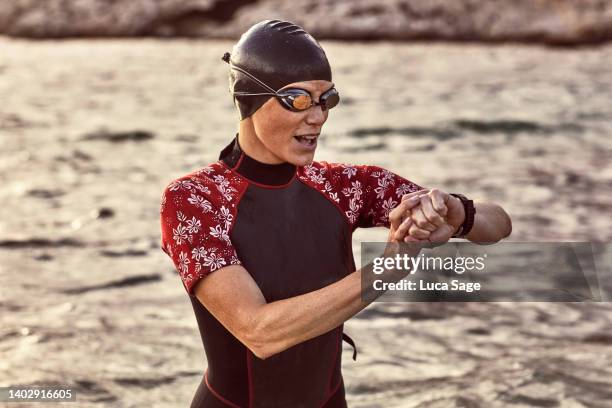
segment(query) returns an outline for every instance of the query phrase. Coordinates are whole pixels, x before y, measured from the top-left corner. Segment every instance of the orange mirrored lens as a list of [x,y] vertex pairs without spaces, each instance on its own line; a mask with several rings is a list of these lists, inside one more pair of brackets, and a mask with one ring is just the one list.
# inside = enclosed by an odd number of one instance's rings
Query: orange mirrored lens
[[311,98],[307,95],[298,95],[293,98],[292,103],[293,107],[297,109],[302,110],[309,108],[311,105]]

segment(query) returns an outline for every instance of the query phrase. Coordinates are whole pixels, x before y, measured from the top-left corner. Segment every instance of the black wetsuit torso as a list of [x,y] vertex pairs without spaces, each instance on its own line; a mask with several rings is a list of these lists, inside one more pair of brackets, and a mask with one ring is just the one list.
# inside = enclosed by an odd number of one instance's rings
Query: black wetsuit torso
[[221,153],[220,160],[204,169],[175,180],[166,190],[162,203],[162,248],[172,257],[190,296],[208,360],[208,369],[192,403],[191,408],[236,407],[329,407],[346,407],[344,386],[341,371],[343,325],[263,360],[258,358],[226,329],[200,302],[193,293],[194,284],[205,275],[230,264],[240,264],[249,272],[268,302],[289,298],[325,287],[355,271],[351,240],[354,228],[388,225],[388,212],[398,203],[401,195],[421,188],[386,170],[373,166],[353,166],[316,162],[309,166],[297,167],[288,163],[271,165],[256,161],[242,152],[235,138]]

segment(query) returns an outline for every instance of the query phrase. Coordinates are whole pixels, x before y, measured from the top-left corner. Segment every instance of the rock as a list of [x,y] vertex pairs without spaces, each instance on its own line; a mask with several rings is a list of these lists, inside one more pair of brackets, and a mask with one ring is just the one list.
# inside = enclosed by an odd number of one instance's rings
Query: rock
[[100,218],[98,219],[110,218],[114,217],[115,213],[114,209],[107,207],[103,207],[93,211],[93,215],[92,213],[93,218]]
[[503,41],[532,42],[562,45],[598,43],[612,39],[612,4],[604,0],[543,0],[539,1],[519,0],[512,2],[497,0],[484,2],[477,0],[436,0],[432,1],[398,0],[377,3],[367,0],[340,0],[334,1],[306,0],[302,2],[270,0],[256,2],[251,0],[115,0],[110,2],[101,0],[16,0],[0,4],[0,32],[10,35],[39,38],[85,36],[179,36],[236,38],[252,24],[263,19],[274,18],[290,20],[302,25],[319,39],[366,40],[376,39],[399,40],[434,40],[498,42]]
[[145,256],[149,253],[146,252],[148,251],[131,249],[127,249],[125,250],[120,251],[110,250],[102,250],[98,253],[102,256],[111,257],[113,258],[116,257],[128,257]]
[[121,142],[132,141],[139,142],[149,140],[154,138],[154,134],[148,131],[143,130],[139,130],[118,132],[110,132],[104,129],[99,130],[91,132],[84,135],[82,137],[83,140],[102,140],[111,142],[116,143]]
[[58,189],[51,189],[37,188],[27,190],[26,194],[31,197],[41,198],[42,199],[50,199],[61,196],[65,195],[65,191]]
[[116,0],[111,1],[99,0],[51,0],[43,2],[35,0],[17,0],[10,2],[4,2],[0,7],[0,31],[10,35],[39,38],[83,36],[133,36],[146,35],[155,27],[163,26],[166,20],[172,20],[192,14],[205,15],[216,3],[211,0]]
[[54,259],[55,258],[51,255],[47,253],[41,253],[43,254],[35,255],[34,258],[35,260],[42,261],[49,261]]
[[49,248],[72,247],[81,247],[85,245],[83,242],[72,238],[61,238],[53,240],[45,238],[33,237],[20,240],[18,239],[4,239],[0,240],[0,248],[11,249],[36,248]]
[[61,292],[65,294],[82,294],[91,291],[104,290],[114,288],[121,288],[145,284],[158,281],[162,279],[160,274],[154,273],[142,274],[129,276],[125,278],[105,283],[87,286],[75,287],[64,289]]
[[440,40],[463,41],[512,41],[563,44],[593,43],[609,40],[612,36],[612,4],[602,0],[591,0],[587,2],[570,1],[560,2],[552,0],[534,2],[526,0],[521,0],[509,3],[499,0],[484,2],[476,0],[441,0],[425,2],[413,0],[397,0],[375,5],[369,0],[322,2],[310,0],[297,3],[268,0],[239,9],[232,24],[218,31],[226,36],[235,36],[255,22],[270,17],[288,19],[304,26],[317,38],[352,40],[387,39],[392,40]]

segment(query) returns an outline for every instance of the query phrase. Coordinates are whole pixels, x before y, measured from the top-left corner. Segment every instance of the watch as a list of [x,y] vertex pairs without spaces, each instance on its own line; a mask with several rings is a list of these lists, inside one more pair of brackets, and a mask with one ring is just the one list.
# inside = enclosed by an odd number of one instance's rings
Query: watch
[[449,194],[459,199],[462,203],[464,208],[465,216],[464,221],[457,231],[452,237],[455,238],[461,238],[466,236],[471,230],[473,226],[476,212],[473,202],[474,201],[467,198],[467,197],[461,194],[457,193],[451,193]]

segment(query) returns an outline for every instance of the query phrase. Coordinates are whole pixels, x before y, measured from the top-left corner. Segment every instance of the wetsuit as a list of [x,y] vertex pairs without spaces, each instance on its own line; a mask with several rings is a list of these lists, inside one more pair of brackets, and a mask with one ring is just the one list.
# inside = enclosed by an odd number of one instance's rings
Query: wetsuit
[[351,240],[353,231],[358,227],[388,226],[388,214],[400,201],[402,195],[422,188],[417,185],[381,167],[320,162],[298,167],[288,163],[273,165],[258,162],[242,152],[236,138],[220,153],[219,161],[175,180],[164,191],[161,207],[162,248],[172,259],[192,302],[208,362],[208,368],[193,400],[191,408],[236,407],[347,407],[341,368],[343,325],[263,360],[258,358],[213,317],[194,295],[193,286],[205,276],[229,265],[243,265],[257,284],[268,302],[292,297],[328,286],[355,271]]

